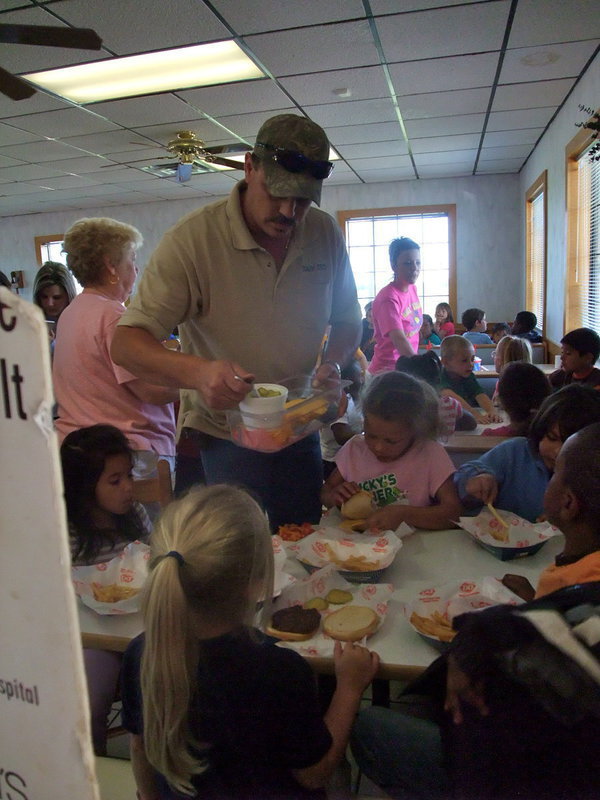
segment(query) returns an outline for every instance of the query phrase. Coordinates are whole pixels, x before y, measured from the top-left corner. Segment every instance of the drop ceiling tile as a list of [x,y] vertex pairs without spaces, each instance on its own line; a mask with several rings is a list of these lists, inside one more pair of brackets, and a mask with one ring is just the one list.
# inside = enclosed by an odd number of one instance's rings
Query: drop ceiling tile
[[483,147],[498,147],[519,144],[526,144],[531,145],[535,144],[544,131],[544,128],[539,128],[523,129],[493,132],[487,131],[484,138]]
[[39,188],[53,190],[81,188],[86,189],[87,187],[94,186],[104,183],[106,181],[98,181],[91,179],[88,174],[84,177],[70,174],[58,177],[52,177],[44,179],[39,179],[38,181],[28,182],[28,185],[35,186]]
[[405,119],[405,126],[410,139],[427,138],[442,135],[454,135],[474,133],[478,133],[481,131],[485,121],[485,113],[477,114],[441,117],[436,116],[430,119]]
[[537,0],[519,0],[509,40],[509,48],[542,45],[557,41],[564,42],[590,39],[600,37],[600,14],[597,0],[543,0],[542,4]]
[[179,0],[175,3],[166,4],[161,0],[144,0],[143,4],[134,0],[104,0],[98,3],[91,3],[87,0],[71,0],[61,4],[60,14],[72,25],[93,28],[102,38],[105,46],[120,55],[142,52],[223,39],[231,38],[230,32],[205,5],[194,0]]
[[77,174],[84,174],[97,171],[100,167],[109,163],[105,158],[98,156],[86,156],[70,158],[68,160],[50,161],[44,163],[46,167]]
[[140,169],[123,165],[115,165],[113,168],[109,168],[89,173],[85,173],[86,176],[98,183],[107,183],[116,184],[141,182],[154,178],[151,174]]
[[[337,70],[287,78],[281,78],[280,83],[300,105],[307,105],[326,104],[334,102],[345,103],[350,99],[354,101],[375,98],[389,97],[389,91],[382,66],[374,66],[357,69]],[[351,94],[347,97],[336,94],[336,90],[349,90]]]
[[132,164],[136,162],[147,164],[152,163],[159,160],[166,159],[173,161],[178,158],[173,155],[169,155],[165,148],[151,145],[147,147],[129,151],[120,151],[104,154],[109,162],[114,162],[118,164]]
[[527,110],[519,110],[499,112],[493,112],[490,114],[487,128],[488,131],[502,131],[523,128],[537,128],[541,126],[545,127],[554,113],[555,108],[535,108]]
[[0,185],[0,196],[4,197],[9,196],[30,195],[39,194],[42,192],[51,192],[51,189],[37,185],[32,185],[22,182],[18,183],[4,183]]
[[532,83],[523,83],[499,86],[494,97],[492,111],[502,111],[518,109],[524,109],[543,106],[551,106],[555,108],[561,105],[573,85],[573,79],[565,79],[552,81],[544,81]]
[[360,0],[327,0],[327,2],[308,2],[299,3],[289,2],[285,4],[285,14],[282,14],[282,5],[280,0],[229,0],[212,0],[213,6],[239,34],[247,34],[279,29],[321,24],[355,18],[364,17],[364,9]]
[[386,141],[400,139],[402,136],[400,127],[398,121],[391,121],[389,122],[378,122],[353,125],[333,126],[327,126],[327,132],[328,138],[332,145],[336,147],[344,145]]
[[452,135],[444,135],[428,138],[422,138],[411,140],[411,149],[414,154],[422,154],[475,148],[479,147],[480,133],[472,133],[474,134]]
[[345,103],[336,103],[311,106],[306,106],[305,110],[308,116],[327,130],[330,127],[378,122],[390,122],[396,120],[396,114],[390,98],[382,98],[359,101],[349,101]]
[[[568,77],[573,78],[577,77],[599,44],[598,40],[591,41],[557,44],[545,47],[526,48],[507,51],[503,64],[500,76],[500,83],[507,84],[523,82],[544,81]],[[545,59],[546,56],[557,59],[546,64],[530,65],[523,63],[523,59]]]
[[451,151],[444,151],[425,153],[414,153],[414,160],[418,167],[430,164],[449,164],[457,162],[467,162],[472,159],[473,164],[477,154],[477,148],[467,149]]
[[395,155],[407,155],[408,151],[406,143],[403,139],[399,138],[395,140],[379,142],[368,142],[363,144],[349,145],[344,145],[339,148],[339,154],[346,160],[353,159]]
[[398,155],[394,156],[389,156],[362,158],[356,158],[348,161],[349,166],[356,172],[367,170],[382,170],[389,166],[390,169],[399,168],[405,168],[411,165],[410,159],[408,155]]
[[523,165],[525,159],[514,159],[510,160],[486,161],[480,161],[477,167],[476,174],[489,174],[502,173],[506,172],[510,173],[519,171]]
[[2,148],[1,154],[24,161],[33,163],[67,159],[73,155],[80,155],[80,153],[62,142],[43,140],[34,142]]
[[177,122],[194,120],[198,119],[198,111],[171,93],[161,93],[161,94],[110,101],[92,104],[86,106],[89,110],[119,125],[130,128],[136,128],[164,123],[165,119]]
[[[289,113],[298,114],[298,109],[294,107],[289,107],[266,112],[259,112],[219,117],[218,121],[226,129],[249,143],[253,144],[259,129],[264,122],[271,117],[280,114],[287,114]],[[226,131],[220,130],[220,138],[223,139],[226,135]]]
[[247,36],[245,42],[262,63],[268,64],[271,73],[277,77],[290,76],[308,72],[316,72],[373,65],[380,62],[367,20],[362,20],[355,22],[341,23],[334,26],[325,26]]
[[388,63],[457,55],[465,53],[465,39],[468,39],[468,52],[473,53],[500,50],[511,3],[504,1],[435,9],[405,14],[399,14],[376,20],[377,27],[383,47],[385,57]]
[[473,160],[465,162],[455,162],[448,164],[422,165],[418,167],[419,176],[426,179],[459,177],[472,175],[474,164]]
[[176,94],[185,101],[211,117],[218,117],[231,114],[233,109],[240,114],[263,110],[266,112],[288,106],[291,101],[272,79],[258,79],[221,85],[181,91]]
[[20,129],[11,125],[5,124],[0,124],[0,148],[3,147],[27,142],[38,141],[44,137]]
[[370,183],[382,183],[400,180],[414,180],[416,176],[412,166],[411,167],[399,168],[377,169],[373,170],[365,169],[357,170],[358,176],[363,182]]
[[60,138],[68,136],[76,130],[80,135],[120,129],[117,125],[93,113],[81,108],[70,108],[61,110],[45,112],[31,115],[8,118],[6,122],[24,130],[52,138]]
[[[201,140],[207,144],[215,144],[235,141],[235,136],[230,135],[219,125],[205,119],[199,119],[190,124],[189,126]],[[180,123],[167,123],[159,125],[139,127],[135,129],[135,133],[153,140],[157,143],[163,145],[176,136],[177,132],[182,130],[185,126]],[[272,114],[261,114],[261,122],[268,118]],[[260,122],[256,128],[260,127]]]
[[524,144],[522,145],[515,145],[500,147],[482,147],[480,154],[480,161],[491,161],[517,158],[524,159],[529,155],[532,149],[531,145]]
[[439,117],[486,112],[490,95],[490,88],[478,88],[446,92],[415,95],[399,98],[399,105],[402,115],[405,120],[427,117]]
[[[443,6],[462,5],[466,3],[471,3],[480,2],[480,0],[403,0],[402,5],[402,12],[416,11]],[[394,13],[398,13],[398,0],[371,0],[370,4],[372,11],[375,16]]]
[[32,97],[19,101],[13,100],[0,93],[0,118],[4,118],[8,117],[26,115],[71,107],[70,104],[46,94],[42,91],[37,91]]
[[[112,152],[120,152],[136,150],[147,145],[148,141],[140,137],[134,132],[126,130],[112,131],[86,135],[79,135],[71,137],[65,137],[63,140],[64,143],[80,149],[90,153],[103,155]],[[80,158],[82,153],[77,153]]]
[[0,177],[4,180],[18,181],[35,180],[64,175],[66,173],[55,169],[48,168],[43,164],[21,164],[23,165],[1,168],[0,171]]
[[499,53],[482,53],[484,54],[457,56],[453,57],[397,63],[388,65],[395,91],[398,96],[471,88],[492,86],[499,58]]

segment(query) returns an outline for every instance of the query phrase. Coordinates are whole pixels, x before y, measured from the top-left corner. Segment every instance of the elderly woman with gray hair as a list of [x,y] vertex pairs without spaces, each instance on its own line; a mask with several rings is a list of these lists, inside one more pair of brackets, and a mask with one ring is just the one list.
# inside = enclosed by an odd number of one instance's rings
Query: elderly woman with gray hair
[[179,391],[147,383],[112,362],[110,348],[116,326],[125,310],[124,302],[130,297],[137,274],[136,253],[143,240],[139,231],[130,225],[108,218],[88,218],[77,221],[65,234],[63,250],[67,255],[67,265],[84,289],[62,312],[56,338],[52,376],[59,413],[55,423],[61,440],[71,431],[99,423],[111,424],[123,432],[136,452],[136,471],[140,476],[151,473],[158,457],[165,458],[174,466],[175,442],[175,426],[173,405]]

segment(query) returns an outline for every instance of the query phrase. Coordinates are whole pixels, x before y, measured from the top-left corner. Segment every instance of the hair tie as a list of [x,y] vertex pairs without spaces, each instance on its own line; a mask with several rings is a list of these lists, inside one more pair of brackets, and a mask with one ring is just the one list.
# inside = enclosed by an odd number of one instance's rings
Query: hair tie
[[165,558],[168,557],[173,557],[178,563],[180,567],[184,565],[185,563],[183,556],[177,551],[173,550],[168,552],[165,556]]

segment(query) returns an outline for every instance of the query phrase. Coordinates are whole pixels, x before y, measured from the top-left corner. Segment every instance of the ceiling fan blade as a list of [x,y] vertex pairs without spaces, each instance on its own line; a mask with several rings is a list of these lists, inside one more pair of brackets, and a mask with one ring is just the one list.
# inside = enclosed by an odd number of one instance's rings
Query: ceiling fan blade
[[37,91],[29,84],[0,67],[0,92],[14,100],[22,100],[30,97]]
[[244,162],[237,161],[216,156],[213,156],[209,159],[204,159],[209,163],[215,163],[224,166],[239,170],[244,170]]
[[96,32],[91,29],[50,26],[7,24],[0,24],[0,42],[5,43],[63,47],[67,48],[100,50],[103,42]]

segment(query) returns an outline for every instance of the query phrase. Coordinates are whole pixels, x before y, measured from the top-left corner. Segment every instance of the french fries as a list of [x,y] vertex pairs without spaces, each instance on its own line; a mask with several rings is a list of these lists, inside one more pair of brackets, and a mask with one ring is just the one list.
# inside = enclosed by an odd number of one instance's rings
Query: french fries
[[301,525],[295,524],[287,524],[279,526],[278,534],[282,540],[292,542],[298,541],[314,532],[314,527],[309,523],[302,523]]
[[141,589],[112,583],[114,584],[104,585],[94,582],[92,586],[94,597],[98,602],[111,603],[115,603],[132,597],[139,593]]
[[510,526],[500,515],[491,503],[486,503],[487,507],[495,519],[499,522],[501,527],[498,529],[492,526],[490,526],[489,532],[492,537],[497,540],[503,542],[509,541],[509,536],[508,531]]
[[452,628],[450,621],[446,615],[438,611],[434,611],[431,616],[422,616],[413,611],[410,617],[410,622],[417,630],[426,635],[431,636],[445,642],[451,642],[457,633]]

